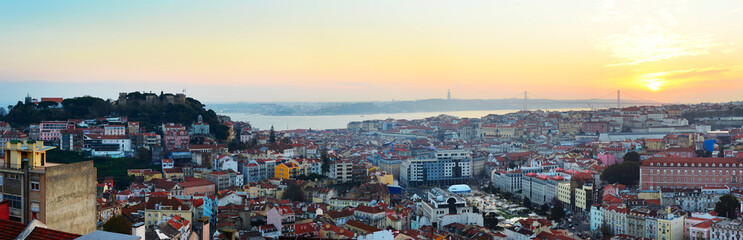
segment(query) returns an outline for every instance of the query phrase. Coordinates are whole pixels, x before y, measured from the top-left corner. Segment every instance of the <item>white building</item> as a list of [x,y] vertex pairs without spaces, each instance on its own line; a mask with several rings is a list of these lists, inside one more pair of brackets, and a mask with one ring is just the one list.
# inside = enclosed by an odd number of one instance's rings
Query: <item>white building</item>
[[421,225],[430,225],[439,228],[452,223],[458,223],[466,225],[474,225],[483,226],[483,219],[482,215],[473,212],[473,208],[462,198],[457,195],[445,190],[438,188],[434,188],[427,192],[426,196],[419,209],[420,213],[423,217],[421,219]]

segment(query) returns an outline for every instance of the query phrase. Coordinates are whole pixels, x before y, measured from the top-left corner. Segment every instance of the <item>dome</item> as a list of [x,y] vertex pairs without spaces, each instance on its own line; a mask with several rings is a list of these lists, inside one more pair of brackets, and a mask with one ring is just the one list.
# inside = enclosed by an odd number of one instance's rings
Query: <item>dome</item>
[[471,188],[467,185],[461,184],[459,185],[453,185],[448,188],[449,191],[453,193],[467,193],[471,192]]

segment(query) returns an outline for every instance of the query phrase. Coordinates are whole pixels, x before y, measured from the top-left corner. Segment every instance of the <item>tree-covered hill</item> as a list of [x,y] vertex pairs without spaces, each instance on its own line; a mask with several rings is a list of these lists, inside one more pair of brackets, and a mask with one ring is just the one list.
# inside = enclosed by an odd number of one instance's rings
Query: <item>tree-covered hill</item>
[[185,101],[167,101],[174,98],[174,94],[164,93],[157,95],[149,93],[132,92],[127,94],[124,102],[120,96],[119,101],[105,100],[97,97],[87,96],[64,99],[60,108],[55,102],[25,103],[19,101],[15,106],[8,106],[9,110],[8,114],[0,118],[0,121],[8,122],[15,128],[25,128],[32,124],[36,124],[42,121],[77,119],[92,119],[96,118],[125,116],[131,121],[138,121],[140,125],[149,131],[155,130],[156,126],[165,123],[177,123],[189,125],[195,121],[200,114],[205,122],[210,124],[210,131],[219,138],[226,137],[227,127],[220,125],[216,112],[205,109],[203,104],[196,99],[185,97]]

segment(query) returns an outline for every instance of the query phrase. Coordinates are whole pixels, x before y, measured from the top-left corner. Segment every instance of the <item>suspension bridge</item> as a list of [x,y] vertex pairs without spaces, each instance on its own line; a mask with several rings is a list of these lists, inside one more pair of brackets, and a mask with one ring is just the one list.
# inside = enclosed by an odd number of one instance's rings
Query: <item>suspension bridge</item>
[[[617,90],[609,93],[586,99],[582,99],[566,100],[541,97],[533,92],[524,91],[523,96],[523,110],[536,109],[540,108],[540,106],[549,105],[553,106],[558,105],[563,105],[567,108],[589,108],[593,110],[604,108],[621,108],[625,106],[644,105],[655,105],[662,104],[662,102],[649,99],[642,98],[626,92],[621,92],[621,90]],[[628,96],[628,99],[623,99],[622,96]],[[510,99],[519,98],[520,97],[514,97]]]

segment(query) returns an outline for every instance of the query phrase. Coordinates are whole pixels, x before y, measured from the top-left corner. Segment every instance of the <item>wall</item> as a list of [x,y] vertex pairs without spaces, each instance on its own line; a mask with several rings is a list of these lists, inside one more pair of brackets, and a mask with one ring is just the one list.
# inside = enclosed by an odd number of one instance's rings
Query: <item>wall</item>
[[45,197],[46,220],[45,224],[52,229],[84,235],[96,230],[96,178],[97,170],[93,165],[93,161],[86,161],[77,163],[55,166],[48,166],[45,170],[46,186]]

